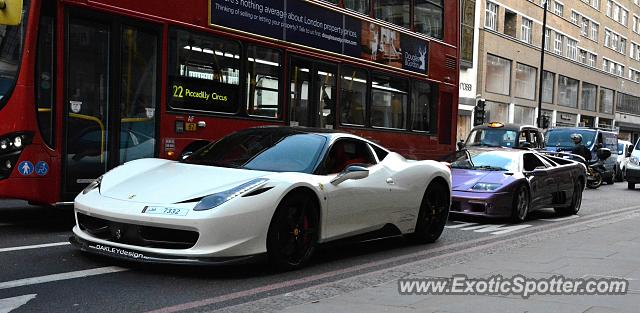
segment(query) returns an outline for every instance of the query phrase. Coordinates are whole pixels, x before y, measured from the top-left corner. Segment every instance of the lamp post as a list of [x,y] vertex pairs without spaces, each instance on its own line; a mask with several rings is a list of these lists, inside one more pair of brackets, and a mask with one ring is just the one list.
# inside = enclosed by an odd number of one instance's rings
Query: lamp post
[[542,87],[543,81],[545,49],[546,41],[546,32],[547,14],[548,0],[542,0],[543,9],[544,13],[543,14],[542,37],[540,58],[539,81],[538,106],[537,127],[542,128],[543,121],[542,120],[542,95],[543,89]]

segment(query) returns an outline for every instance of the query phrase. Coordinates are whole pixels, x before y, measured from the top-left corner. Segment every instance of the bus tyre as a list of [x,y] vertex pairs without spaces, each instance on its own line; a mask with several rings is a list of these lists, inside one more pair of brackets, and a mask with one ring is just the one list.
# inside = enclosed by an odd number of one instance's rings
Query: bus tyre
[[448,218],[450,203],[449,188],[443,183],[438,182],[430,184],[422,199],[414,232],[407,237],[417,243],[433,243],[439,238],[442,233]]

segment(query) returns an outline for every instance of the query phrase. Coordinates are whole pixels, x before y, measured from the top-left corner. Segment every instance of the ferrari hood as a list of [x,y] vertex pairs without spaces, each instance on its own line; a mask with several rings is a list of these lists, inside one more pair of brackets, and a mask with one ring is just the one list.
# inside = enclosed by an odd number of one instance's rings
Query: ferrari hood
[[477,182],[488,183],[495,183],[503,185],[507,185],[514,179],[512,175],[506,175],[505,172],[499,171],[468,170],[466,169],[452,169],[452,189],[456,191],[469,191]]
[[128,163],[113,170],[104,175],[100,189],[101,195],[112,198],[137,202],[152,203],[175,203],[204,196],[231,188],[251,180],[271,174],[267,172],[188,164],[171,161],[155,159],[144,159]]

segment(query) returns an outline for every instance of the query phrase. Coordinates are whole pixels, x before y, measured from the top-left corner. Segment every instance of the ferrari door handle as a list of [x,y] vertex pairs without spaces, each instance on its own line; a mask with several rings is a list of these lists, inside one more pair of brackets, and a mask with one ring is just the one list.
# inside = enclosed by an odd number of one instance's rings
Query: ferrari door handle
[[394,182],[393,178],[387,178],[386,181],[387,184],[394,184]]

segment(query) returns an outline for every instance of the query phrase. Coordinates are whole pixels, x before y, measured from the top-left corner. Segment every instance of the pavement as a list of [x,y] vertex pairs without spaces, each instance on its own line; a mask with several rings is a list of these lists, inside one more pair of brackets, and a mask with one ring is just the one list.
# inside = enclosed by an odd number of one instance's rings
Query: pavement
[[[436,312],[440,313],[449,312],[590,312],[640,312],[640,231],[640,213],[634,213],[617,219],[586,224],[576,228],[536,235],[532,238],[517,240],[510,245],[495,249],[478,249],[482,256],[455,257],[444,264],[423,270],[419,263],[395,270],[396,276],[388,271],[381,271],[370,276],[369,280],[378,281],[365,287],[353,285],[353,291],[347,291],[349,283],[339,285],[329,284],[312,289],[286,295],[287,301],[275,298],[229,308],[224,311],[274,311],[290,313],[325,312]],[[533,278],[549,278],[555,275],[562,275],[568,278],[626,278],[630,283],[627,295],[536,295],[525,299],[521,296],[441,295],[400,295],[398,291],[398,278],[448,278],[457,274],[464,274],[471,278],[485,278],[499,274],[505,277],[511,277],[518,274]],[[284,307],[277,303],[303,302],[296,305]]]

